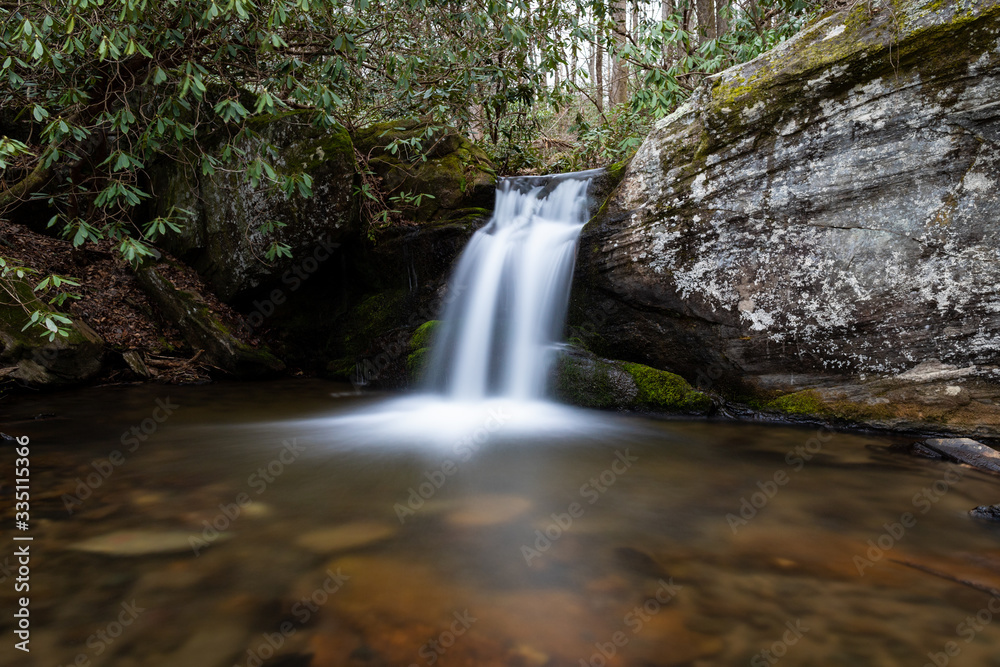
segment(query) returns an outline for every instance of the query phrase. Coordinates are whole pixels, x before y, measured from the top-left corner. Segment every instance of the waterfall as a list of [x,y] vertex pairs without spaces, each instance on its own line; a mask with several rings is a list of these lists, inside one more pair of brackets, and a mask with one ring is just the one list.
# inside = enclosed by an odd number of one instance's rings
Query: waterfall
[[551,353],[562,332],[572,278],[578,237],[589,216],[587,190],[597,170],[545,177],[521,177],[500,179],[497,190],[495,208],[491,220],[474,234],[460,258],[449,283],[444,314],[431,355],[427,381],[432,389],[456,400],[468,401],[494,396],[522,400],[539,399],[544,393]]

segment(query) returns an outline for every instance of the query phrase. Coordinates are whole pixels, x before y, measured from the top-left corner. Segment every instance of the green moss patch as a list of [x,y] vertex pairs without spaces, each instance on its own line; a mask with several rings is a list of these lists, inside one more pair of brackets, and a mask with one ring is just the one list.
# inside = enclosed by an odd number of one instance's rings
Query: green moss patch
[[790,415],[804,417],[814,417],[852,422],[890,419],[898,416],[899,410],[887,404],[872,405],[842,399],[834,400],[825,400],[821,394],[814,390],[805,390],[784,395],[763,404],[763,409],[781,412]]
[[411,382],[419,382],[425,374],[431,357],[431,349],[428,347],[422,347],[414,351],[407,356],[406,366],[408,376]]
[[433,338],[441,323],[439,320],[430,320],[419,326],[415,331],[409,341],[409,346],[410,350],[415,351],[432,346]]
[[673,411],[704,413],[711,407],[712,401],[708,396],[696,390],[681,376],[635,363],[623,363],[622,367],[634,380],[638,389],[637,401],[644,406],[655,409]]

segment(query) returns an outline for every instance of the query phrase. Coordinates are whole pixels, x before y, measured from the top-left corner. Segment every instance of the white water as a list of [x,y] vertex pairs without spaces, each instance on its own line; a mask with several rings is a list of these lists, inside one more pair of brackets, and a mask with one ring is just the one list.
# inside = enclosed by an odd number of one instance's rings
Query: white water
[[588,218],[587,188],[598,170],[548,177],[525,177],[500,181],[493,217],[472,238],[463,252],[449,284],[445,309],[428,366],[427,393],[379,402],[315,423],[316,428],[336,430],[341,446],[423,445],[479,448],[496,439],[502,441],[570,434],[580,438],[594,437],[620,426],[606,416],[544,400],[549,365],[564,325],[578,238]]
[[549,177],[526,177],[502,180],[498,186],[494,213],[488,224],[476,232],[463,252],[449,284],[447,305],[429,364],[429,386],[453,399],[466,401],[498,396],[519,400],[540,399],[544,394],[551,353],[561,334],[573,272],[577,239],[588,218],[587,190],[595,171]]

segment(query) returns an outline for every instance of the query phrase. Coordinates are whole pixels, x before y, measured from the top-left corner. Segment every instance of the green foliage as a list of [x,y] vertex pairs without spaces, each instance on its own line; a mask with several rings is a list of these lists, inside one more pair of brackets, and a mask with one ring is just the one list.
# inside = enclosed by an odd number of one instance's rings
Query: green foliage
[[69,300],[79,299],[81,295],[68,291],[64,287],[80,287],[79,283],[69,277],[53,274],[44,277],[30,290],[26,289],[28,281],[38,277],[38,270],[22,266],[0,256],[0,290],[6,297],[4,305],[16,305],[23,309],[27,317],[27,323],[23,326],[22,331],[32,328],[51,342],[57,337],[67,338],[70,334],[72,322],[65,314],[58,311],[53,307],[61,307]]
[[[394,140],[385,147],[389,155],[421,162],[434,150],[432,138],[445,126],[475,137],[495,159],[501,172],[578,169],[627,159],[653,121],[672,110],[708,74],[753,57],[794,33],[815,9],[804,0],[769,0],[722,9],[729,28],[713,38],[694,23],[690,0],[677,0],[675,13],[663,18],[658,3],[636,2],[627,32],[622,19],[626,4],[596,0],[550,3],[504,0],[457,3],[446,0],[71,0],[56,3],[13,0],[0,4],[0,108],[11,112],[0,124],[0,217],[31,200],[44,201],[54,210],[49,224],[76,245],[112,238],[124,259],[135,264],[154,254],[152,246],[165,235],[180,232],[191,213],[179,210],[153,220],[142,219],[153,193],[146,170],[159,160],[186,161],[207,177],[233,173],[254,188],[273,189],[288,198],[311,196],[314,184],[308,170],[289,165],[259,131],[261,118],[296,109],[319,129],[341,124],[349,130],[396,118],[418,118],[427,131]],[[380,193],[377,180],[366,170],[357,191],[373,238],[380,228],[399,222],[430,195],[413,192]],[[628,73],[627,95],[614,100],[590,78],[588,63],[598,49]],[[290,246],[274,239],[262,254],[268,262],[290,256]],[[556,150],[537,143],[549,133],[557,133]]]
[[569,129],[577,135],[578,142],[576,150],[559,166],[568,171],[604,166],[627,159],[632,155],[641,143],[641,136],[648,130],[643,116],[630,105],[618,105],[603,118],[603,122],[588,122],[581,112],[577,114],[576,121]]

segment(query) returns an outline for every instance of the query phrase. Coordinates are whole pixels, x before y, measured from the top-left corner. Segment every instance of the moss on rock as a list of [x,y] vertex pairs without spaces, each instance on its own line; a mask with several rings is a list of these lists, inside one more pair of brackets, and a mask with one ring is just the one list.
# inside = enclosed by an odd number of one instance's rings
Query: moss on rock
[[419,326],[415,331],[409,341],[409,346],[412,351],[416,351],[422,348],[431,347],[434,336],[441,324],[440,320],[430,320]]
[[782,396],[766,404],[766,408],[793,415],[824,415],[827,411],[827,407],[818,394],[813,390],[806,390]]
[[[832,394],[827,395],[817,390],[809,389],[780,396],[772,400],[764,402],[761,407],[765,410],[779,412],[790,416],[811,418],[851,423],[866,423],[901,418],[912,406],[891,403],[887,400],[883,403],[874,403],[855,400]],[[929,412],[921,417],[929,421],[934,421]]]
[[712,407],[712,401],[708,396],[696,390],[681,376],[635,363],[622,363],[623,369],[630,374],[636,384],[638,391],[636,399],[642,405],[659,410],[699,413],[705,413]]
[[590,408],[605,409],[628,406],[623,405],[623,397],[616,392],[611,373],[612,365],[602,360],[592,359],[569,354],[560,356],[556,364],[553,390],[557,398],[574,405]]
[[431,356],[431,349],[427,346],[416,349],[407,356],[406,364],[408,379],[413,383],[417,383],[422,380],[426,372]]
[[[312,178],[312,197],[290,196],[261,182],[256,188],[240,170],[220,169],[209,175],[200,172],[201,159],[157,164],[150,170],[158,215],[176,215],[176,209],[186,209],[193,214],[180,234],[167,236],[162,242],[171,253],[193,266],[211,285],[214,292],[225,301],[231,302],[259,287],[278,278],[320,249],[329,256],[338,245],[352,242],[361,237],[354,186],[358,169],[351,137],[343,126],[324,128],[313,126],[311,112],[298,110],[253,119],[251,125],[260,135],[260,139],[243,139],[236,147],[250,158],[264,154],[270,145],[276,149],[273,165],[279,177],[305,173]],[[288,245],[292,256],[262,261],[272,242]],[[222,159],[222,147],[208,143],[203,147],[213,158]],[[272,219],[286,226],[263,231],[260,226]]]
[[639,364],[601,358],[581,349],[572,349],[559,357],[554,365],[551,386],[556,397],[566,402],[588,408],[633,410],[637,409],[676,414],[705,414],[712,408],[712,401],[708,396],[693,389],[689,383],[678,375]]
[[[376,124],[354,131],[351,138],[359,152],[367,158],[369,168],[382,178],[384,195],[423,195],[419,204],[403,211],[405,216],[419,223],[433,223],[462,217],[464,209],[474,208],[485,209],[492,204],[496,175],[493,165],[485,153],[462,135],[452,130],[434,129],[413,119],[407,119]],[[394,153],[387,147],[398,141]],[[411,146],[414,141],[421,147]]]

